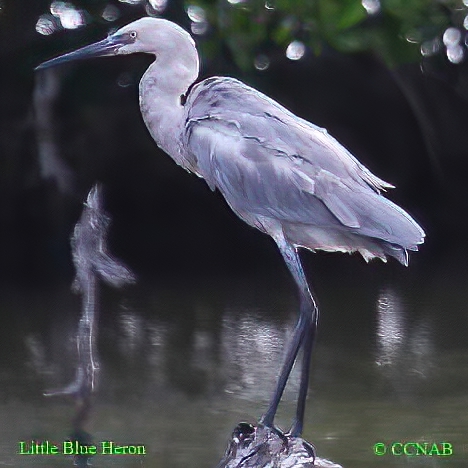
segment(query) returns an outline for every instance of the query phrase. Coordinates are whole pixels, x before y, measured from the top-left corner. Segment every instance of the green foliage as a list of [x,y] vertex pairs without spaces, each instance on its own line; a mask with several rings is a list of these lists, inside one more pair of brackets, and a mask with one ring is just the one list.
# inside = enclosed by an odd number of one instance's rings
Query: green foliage
[[438,39],[440,44],[443,32],[452,25],[464,31],[462,25],[468,10],[461,0],[381,0],[367,3],[370,12],[363,5],[361,0],[233,0],[189,0],[188,4],[195,4],[205,9],[210,27],[210,33],[202,46],[207,48],[204,52],[211,54],[215,49],[208,44],[214,40],[222,40],[228,45],[237,64],[244,69],[252,68],[256,56],[260,53],[267,53],[275,48],[284,51],[292,40],[302,40],[314,53],[320,53],[324,47],[331,47],[343,53],[371,51],[380,56],[391,67],[407,62],[421,61],[421,46],[423,42]]
[[[317,55],[327,48],[332,48],[342,53],[371,52],[376,54],[392,68],[406,62],[417,62],[421,60],[421,47],[429,54],[443,54],[449,56],[447,46],[441,40],[448,27],[456,27],[461,35],[456,52],[460,62],[467,53],[465,42],[466,31],[464,24],[468,15],[467,0],[167,0],[167,8],[172,10],[171,20],[187,24],[186,12],[195,26],[192,31],[199,34],[203,56],[209,60],[217,60],[221,55],[221,48],[227,46],[237,66],[245,70],[253,69],[256,57],[270,58],[285,52],[292,41],[300,41]],[[85,15],[86,23],[111,24],[114,20],[123,25],[126,16],[131,20],[141,14],[165,15],[164,7],[157,11],[153,5],[164,5],[164,1],[144,0],[75,0],[54,1],[80,10]],[[117,12],[114,19],[103,17],[103,11],[110,6]],[[56,32],[60,30],[59,19],[44,11],[47,21],[52,18]],[[195,6],[201,8],[202,15],[189,15]],[[174,17],[175,10],[179,13],[179,17]]]

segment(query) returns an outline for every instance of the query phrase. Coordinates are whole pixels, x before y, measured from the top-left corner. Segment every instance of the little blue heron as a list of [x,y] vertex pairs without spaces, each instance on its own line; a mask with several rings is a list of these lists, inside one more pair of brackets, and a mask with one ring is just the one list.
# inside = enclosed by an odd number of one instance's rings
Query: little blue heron
[[248,224],[271,236],[276,243],[299,290],[300,302],[299,316],[273,396],[261,422],[268,427],[273,427],[275,414],[299,350],[303,350],[302,365],[296,415],[289,433],[294,437],[302,433],[312,347],[317,327],[318,309],[310,290],[298,254],[299,247],[311,250],[358,252],[367,260],[376,257],[386,261],[386,256],[394,257],[404,265],[408,264],[408,250],[417,250],[425,235],[421,227],[401,208],[382,196],[381,191],[393,186],[375,176],[324,130],[296,116],[267,96],[235,79],[226,77],[211,77],[195,85],[199,71],[199,60],[195,43],[189,34],[176,24],[163,19],[145,17],[123,27],[103,40],[43,63],[37,68],[41,69],[84,58],[145,53],[154,55],[155,59],[140,81],[140,106],[144,121],[158,146],[174,159],[178,165],[204,179],[212,190],[218,189],[234,212]]

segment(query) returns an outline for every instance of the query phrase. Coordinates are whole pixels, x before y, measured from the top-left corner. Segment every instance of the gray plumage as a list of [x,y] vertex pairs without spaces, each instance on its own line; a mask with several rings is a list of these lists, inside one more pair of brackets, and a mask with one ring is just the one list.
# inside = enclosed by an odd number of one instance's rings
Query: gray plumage
[[417,245],[423,242],[424,232],[405,211],[381,195],[381,191],[392,186],[375,176],[323,129],[295,116],[270,98],[234,79],[218,77],[205,80],[193,88],[186,102],[186,122],[182,137],[190,162],[189,168],[204,178],[212,189],[219,189],[233,210],[249,224],[275,237],[277,230],[282,230],[287,240],[295,246],[332,251],[359,251],[366,260],[376,256],[384,260],[389,255],[407,265],[407,250],[417,250]]
[[140,104],[144,121],[157,144],[185,169],[203,177],[212,190],[218,189],[236,214],[249,224],[272,236],[276,240],[283,239],[296,247],[347,252],[359,251],[367,261],[375,256],[384,260],[388,254],[407,266],[407,251],[416,249],[424,241],[424,232],[406,212],[383,196],[380,191],[393,187],[371,173],[326,131],[296,116],[265,95],[233,78],[211,77],[192,87],[198,76],[199,60],[195,44],[188,33],[173,23],[163,19],[143,18],[122,28],[104,40],[44,63],[39,68],[44,68],[70,60],[103,55],[124,55],[136,52],[145,52],[157,56],[140,81]]
[[318,308],[309,288],[297,251],[298,247],[316,250],[351,252],[357,251],[367,260],[376,257],[386,261],[386,256],[392,256],[406,266],[408,262],[407,250],[416,250],[424,239],[424,231],[405,211],[384,197],[380,192],[392,186],[375,176],[324,130],[294,115],[279,104],[256,90],[232,78],[214,77],[194,85],[198,77],[199,61],[194,41],[186,31],[169,21],[155,18],[142,18],[122,28],[104,40],[44,63],[37,68],[45,68],[69,61],[93,56],[124,55],[139,52],[153,54],[155,59],[140,81],[140,105],[143,119],[156,143],[182,167],[204,179],[212,190],[218,189],[234,212],[247,223],[270,235],[275,241],[298,287],[300,302],[300,314],[269,407],[261,419],[261,427],[273,428],[274,418],[292,368],[300,349],[304,351],[295,420],[288,435],[294,438],[302,433],[309,378],[310,358],[318,322]]

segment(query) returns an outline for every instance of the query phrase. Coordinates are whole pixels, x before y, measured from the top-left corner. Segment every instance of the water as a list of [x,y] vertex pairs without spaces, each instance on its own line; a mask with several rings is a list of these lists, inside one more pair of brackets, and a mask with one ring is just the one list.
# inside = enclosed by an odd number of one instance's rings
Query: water
[[[98,344],[100,369],[99,383],[86,429],[98,446],[102,441],[113,441],[119,445],[145,445],[146,456],[94,456],[93,466],[197,468],[215,466],[223,454],[232,430],[239,421],[255,422],[266,408],[288,337],[295,320],[297,303],[293,285],[283,270],[269,275],[254,274],[250,277],[204,277],[179,283],[174,279],[164,283],[143,277],[137,285],[120,290],[102,287]],[[376,262],[366,265],[355,257],[305,254],[307,270],[314,283],[321,309],[318,343],[314,351],[310,390],[304,437],[316,445],[317,453],[346,467],[467,466],[468,456],[468,348],[466,342],[467,275],[446,270],[442,264],[427,269],[417,259],[407,270],[393,262],[385,266]],[[70,397],[43,397],[44,391],[65,386],[73,379],[76,356],[74,337],[78,324],[80,303],[66,282],[39,289],[31,287],[3,288],[0,301],[4,325],[0,333],[0,464],[8,466],[73,466],[73,459],[60,455],[17,455],[19,441],[48,440],[59,445],[70,436],[75,407]],[[451,443],[453,456],[374,455],[374,443],[408,442]],[[287,430],[293,414],[298,381],[297,369],[286,391],[276,424]]]

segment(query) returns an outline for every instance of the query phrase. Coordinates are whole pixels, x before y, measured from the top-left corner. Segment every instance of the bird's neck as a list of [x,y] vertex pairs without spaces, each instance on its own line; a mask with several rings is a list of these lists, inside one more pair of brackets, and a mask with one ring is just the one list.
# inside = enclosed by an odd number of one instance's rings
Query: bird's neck
[[152,136],[160,148],[170,155],[177,163],[187,169],[191,169],[189,161],[185,160],[184,152],[180,144],[180,136],[183,129],[185,110],[181,102],[181,98],[197,78],[198,72],[198,62],[189,64],[191,66],[185,66],[180,63],[176,65],[157,60],[148,69],[142,78],[140,84],[140,105],[143,118]]

